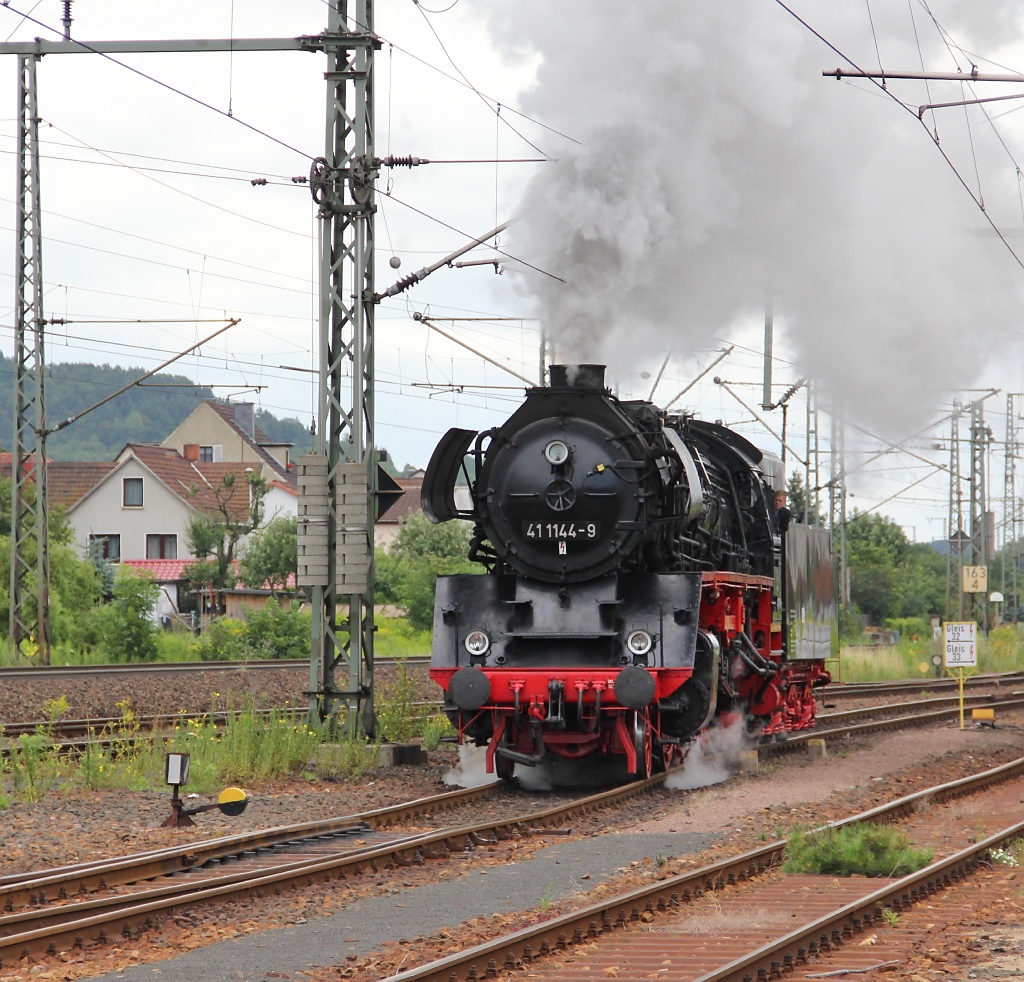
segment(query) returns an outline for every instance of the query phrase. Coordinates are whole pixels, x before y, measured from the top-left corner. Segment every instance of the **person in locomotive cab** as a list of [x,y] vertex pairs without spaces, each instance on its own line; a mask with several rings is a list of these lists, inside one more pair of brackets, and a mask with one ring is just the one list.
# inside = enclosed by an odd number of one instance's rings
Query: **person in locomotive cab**
[[787,533],[791,518],[791,513],[788,507],[788,495],[786,491],[780,489],[775,492],[774,499],[774,523],[776,528],[780,535]]

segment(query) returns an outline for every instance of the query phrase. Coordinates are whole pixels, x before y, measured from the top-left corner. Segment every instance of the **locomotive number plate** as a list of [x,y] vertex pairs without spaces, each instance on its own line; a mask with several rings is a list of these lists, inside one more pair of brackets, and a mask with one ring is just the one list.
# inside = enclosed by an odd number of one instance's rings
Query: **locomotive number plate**
[[600,524],[595,522],[578,523],[568,522],[523,522],[523,533],[529,539],[545,541],[566,540],[593,540],[598,538],[600,534]]

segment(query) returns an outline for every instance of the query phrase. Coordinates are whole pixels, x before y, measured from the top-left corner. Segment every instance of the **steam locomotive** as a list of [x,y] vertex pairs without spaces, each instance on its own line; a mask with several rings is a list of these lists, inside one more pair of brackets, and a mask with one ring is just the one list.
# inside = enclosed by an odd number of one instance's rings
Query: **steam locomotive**
[[517,765],[537,765],[548,755],[572,759],[623,754],[627,772],[642,776],[679,763],[696,736],[717,718],[744,721],[767,737],[815,725],[815,689],[831,681],[824,662],[834,638],[831,553],[827,531],[794,525],[782,536],[773,498],[784,485],[783,464],[723,425],[661,410],[649,402],[618,400],[605,386],[603,365],[551,365],[549,385],[528,388],[524,404],[502,425],[484,432],[455,428],[446,433],[433,453],[422,487],[422,509],[434,524],[456,518],[474,522],[469,558],[483,565],[487,574],[442,576],[437,580],[430,675],[445,691],[445,708],[461,739],[486,747],[487,770],[509,779]]

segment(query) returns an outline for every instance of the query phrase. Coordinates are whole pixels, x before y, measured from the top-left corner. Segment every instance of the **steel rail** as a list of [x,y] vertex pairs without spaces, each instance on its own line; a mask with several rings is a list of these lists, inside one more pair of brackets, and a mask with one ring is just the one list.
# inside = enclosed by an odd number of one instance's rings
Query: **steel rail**
[[[90,941],[104,941],[116,934],[132,938],[154,924],[156,918],[195,903],[221,901],[237,896],[260,897],[287,889],[346,878],[369,869],[375,871],[417,864],[518,836],[542,833],[574,814],[584,814],[650,790],[663,783],[665,773],[534,813],[414,835],[359,851],[348,851],[324,858],[297,861],[247,873],[234,873],[201,884],[185,883],[162,886],[126,897],[105,898],[34,911],[48,926],[24,929],[33,918],[17,914],[0,918],[0,930],[21,929],[0,939],[0,969],[28,955],[43,954],[83,946]],[[129,874],[134,882],[145,878]],[[99,871],[89,874],[98,882]],[[13,883],[7,890],[18,889]]]
[[[29,678],[42,679],[51,677],[86,675],[133,674],[158,674],[170,672],[217,672],[263,670],[308,669],[308,660],[284,659],[263,659],[259,660],[200,662],[139,662],[97,665],[0,667],[0,680],[15,678]],[[411,656],[407,657],[382,657],[376,660],[379,665],[401,664],[418,667],[429,665],[429,656]]]
[[[526,968],[534,958],[547,955],[641,921],[642,913],[675,909],[706,892],[747,880],[780,865],[787,840],[780,841],[601,900],[544,922],[474,946],[456,954],[389,976],[381,982],[448,982],[479,979]],[[827,829],[867,822],[893,821],[913,812],[919,801],[946,801],[1024,775],[1024,757],[993,769],[920,791],[842,820],[821,827]],[[960,853],[886,886],[871,897],[869,908],[874,909],[877,894],[911,902],[917,887],[911,884],[956,876],[952,871],[963,865]],[[967,850],[976,855],[1024,829],[1024,821]],[[719,978],[742,981],[743,968],[728,976],[707,975],[701,982]],[[759,953],[760,960],[774,961],[770,954]],[[841,919],[852,921],[853,915],[843,910]],[[786,938],[787,944],[795,947],[797,942]],[[816,922],[812,928],[823,931]]]
[[[901,729],[916,725],[959,717],[959,706],[907,716],[892,717],[888,719],[849,724],[843,726],[825,730],[809,730],[791,734],[784,740],[773,743],[758,744],[757,749],[769,754],[785,752],[806,744],[811,740],[839,736],[850,736],[893,729]],[[1002,700],[990,703],[991,708],[1018,708],[1024,705],[1024,698]]]
[[[892,703],[837,712],[820,714],[816,718],[816,724],[821,725],[841,724],[844,720],[852,720],[882,713],[906,710],[921,709],[925,707],[952,704],[959,705],[959,696],[943,696],[939,697],[906,702]],[[965,707],[977,708],[983,705],[987,706],[991,704],[997,706],[1005,703],[1007,697],[1024,697],[1024,691],[1014,691],[997,700],[991,693],[980,693],[964,696]],[[830,729],[816,729],[820,733],[832,732]]]
[[694,982],[750,982],[755,972],[760,979],[762,972],[768,971],[766,978],[794,967],[799,961],[806,961],[806,952],[811,943],[818,942],[823,950],[838,947],[874,922],[881,923],[883,910],[887,907],[897,912],[966,877],[988,852],[1019,836],[1024,830],[1023,821],[1007,827],[980,842],[884,886],[865,897],[855,900],[721,968],[698,977]]
[[503,784],[497,781],[475,788],[457,790],[351,815],[270,828],[129,855],[110,860],[105,859],[46,870],[0,876],[0,909],[8,912],[28,904],[39,904],[64,896],[70,896],[186,870],[223,858],[356,828],[380,828],[396,822],[449,809],[490,795]]
[[[868,683],[833,683],[825,689],[826,698],[856,698],[877,695],[896,694],[901,692],[953,688],[957,686],[957,680],[948,678],[921,678],[923,679],[898,680]],[[1007,684],[1024,680],[1024,672],[1015,671],[1006,673],[989,673],[972,676],[965,680],[965,687],[977,687]]]
[[[410,865],[519,835],[536,833],[575,813],[585,813],[658,786],[666,777],[665,773],[533,814],[418,835],[358,851],[349,851],[330,857],[279,864],[268,870],[231,874],[197,885],[161,887],[128,897],[82,902],[36,913],[50,925],[0,938],[0,966],[12,959],[83,945],[89,940],[104,941],[116,926],[125,938],[152,926],[156,917],[197,902],[221,900],[240,895],[262,897],[269,888],[278,893],[285,889],[343,878],[351,873]],[[766,867],[758,860],[752,867],[750,861],[785,844],[781,842],[725,862],[715,878],[707,879],[710,888],[750,876]],[[849,726],[831,733],[860,732],[929,721],[958,713],[956,709]],[[763,748],[772,751],[799,745],[816,736],[812,731]],[[134,882],[160,875],[162,871],[145,875],[125,864],[122,882]],[[82,882],[100,887],[111,885],[101,875],[98,863]],[[12,919],[0,918],[0,931],[21,926],[33,919],[16,914]],[[46,889],[60,891],[54,880],[45,884],[35,883],[36,899],[46,900]],[[22,884],[7,884],[7,890],[23,902],[26,894],[16,892]],[[59,918],[75,917],[88,911],[97,912],[67,923],[52,923]],[[897,809],[895,804],[874,809],[871,814]],[[602,919],[601,930],[611,929],[606,919]],[[597,929],[588,921],[588,933]],[[233,853],[245,852],[235,846]]]

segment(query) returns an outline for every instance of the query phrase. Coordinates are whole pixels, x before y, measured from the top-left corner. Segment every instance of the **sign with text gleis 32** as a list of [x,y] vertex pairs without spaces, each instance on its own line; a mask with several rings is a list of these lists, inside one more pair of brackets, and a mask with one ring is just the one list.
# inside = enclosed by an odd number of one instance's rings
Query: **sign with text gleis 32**
[[946,668],[971,667],[977,667],[977,624],[973,622],[946,622],[944,626],[945,642],[945,652],[944,659]]

